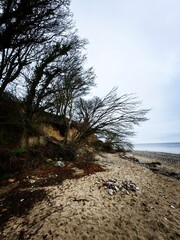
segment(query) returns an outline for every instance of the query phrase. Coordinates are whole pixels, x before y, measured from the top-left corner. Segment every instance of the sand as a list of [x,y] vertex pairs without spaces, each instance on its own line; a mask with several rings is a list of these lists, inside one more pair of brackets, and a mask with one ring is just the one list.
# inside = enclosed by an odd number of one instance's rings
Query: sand
[[[180,213],[180,189],[179,180],[175,177],[166,176],[150,169],[145,165],[128,160],[129,157],[136,157],[142,163],[157,161],[155,154],[153,158],[148,158],[146,154],[140,156],[136,152],[126,157],[122,157],[117,154],[103,154],[97,156],[97,163],[106,169],[106,171],[93,174],[76,179],[67,179],[61,185],[55,186],[42,187],[43,191],[46,191],[46,197],[41,201],[35,204],[33,208],[25,215],[20,217],[14,216],[7,221],[2,230],[0,238],[4,240],[29,239],[54,239],[75,240],[82,239],[113,240],[118,239],[131,240],[142,239],[147,240],[180,239]],[[134,192],[130,191],[126,192],[118,192],[111,197],[103,185],[103,183],[110,179],[120,182],[125,181],[131,181],[136,184],[139,189]],[[168,164],[158,159],[158,161],[163,162],[160,167],[178,172],[180,169],[178,164]],[[32,191],[41,190],[32,188]]]

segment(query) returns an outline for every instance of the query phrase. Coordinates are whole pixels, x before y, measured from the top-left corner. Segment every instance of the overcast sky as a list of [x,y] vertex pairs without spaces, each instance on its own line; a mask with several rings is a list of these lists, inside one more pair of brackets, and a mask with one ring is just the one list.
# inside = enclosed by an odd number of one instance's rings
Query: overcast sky
[[74,15],[75,24],[80,36],[89,40],[89,44],[87,48],[88,65],[93,67],[97,76],[96,81],[97,87],[92,91],[94,95],[103,96],[115,86],[118,86],[118,91],[119,95],[126,93],[135,93],[143,102],[143,107],[152,109],[148,115],[149,121],[136,128],[137,135],[133,139],[134,143],[169,142],[180,142],[180,0],[77,0],[72,0],[71,9]]

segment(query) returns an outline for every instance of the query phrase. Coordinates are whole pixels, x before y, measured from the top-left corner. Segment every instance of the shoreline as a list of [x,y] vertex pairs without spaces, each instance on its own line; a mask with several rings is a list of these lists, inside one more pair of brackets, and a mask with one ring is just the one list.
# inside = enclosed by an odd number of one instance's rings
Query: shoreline
[[148,158],[154,160],[160,161],[164,161],[169,163],[173,163],[174,165],[174,163],[179,165],[180,163],[180,154],[170,153],[161,152],[151,151],[146,151],[134,150],[131,152],[133,156],[140,157]]
[[149,169],[157,174],[163,175],[168,177],[175,178],[178,180],[180,180],[180,155],[178,154],[173,154],[157,152],[141,151],[134,151],[130,153],[127,153],[125,158],[128,160],[128,159],[133,162],[140,165],[145,167]]

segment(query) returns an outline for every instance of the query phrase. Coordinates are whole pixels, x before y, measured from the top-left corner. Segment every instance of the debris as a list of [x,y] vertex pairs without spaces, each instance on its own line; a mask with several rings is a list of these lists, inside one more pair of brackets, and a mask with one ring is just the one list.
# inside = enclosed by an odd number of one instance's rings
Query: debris
[[125,181],[121,183],[121,184],[116,181],[118,180],[110,180],[106,181],[103,185],[107,190],[109,194],[109,195],[113,196],[112,195],[120,191],[122,192],[126,192],[127,195],[129,195],[129,191],[131,191],[135,192],[140,189],[136,186],[136,184],[131,181]]

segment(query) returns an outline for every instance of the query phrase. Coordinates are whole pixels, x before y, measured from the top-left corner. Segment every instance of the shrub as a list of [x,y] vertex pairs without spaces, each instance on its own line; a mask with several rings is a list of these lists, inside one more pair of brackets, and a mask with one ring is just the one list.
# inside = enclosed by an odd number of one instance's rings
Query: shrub
[[27,148],[25,147],[19,147],[21,148],[17,148],[12,151],[12,156],[21,156],[19,155],[23,154],[27,152]]

